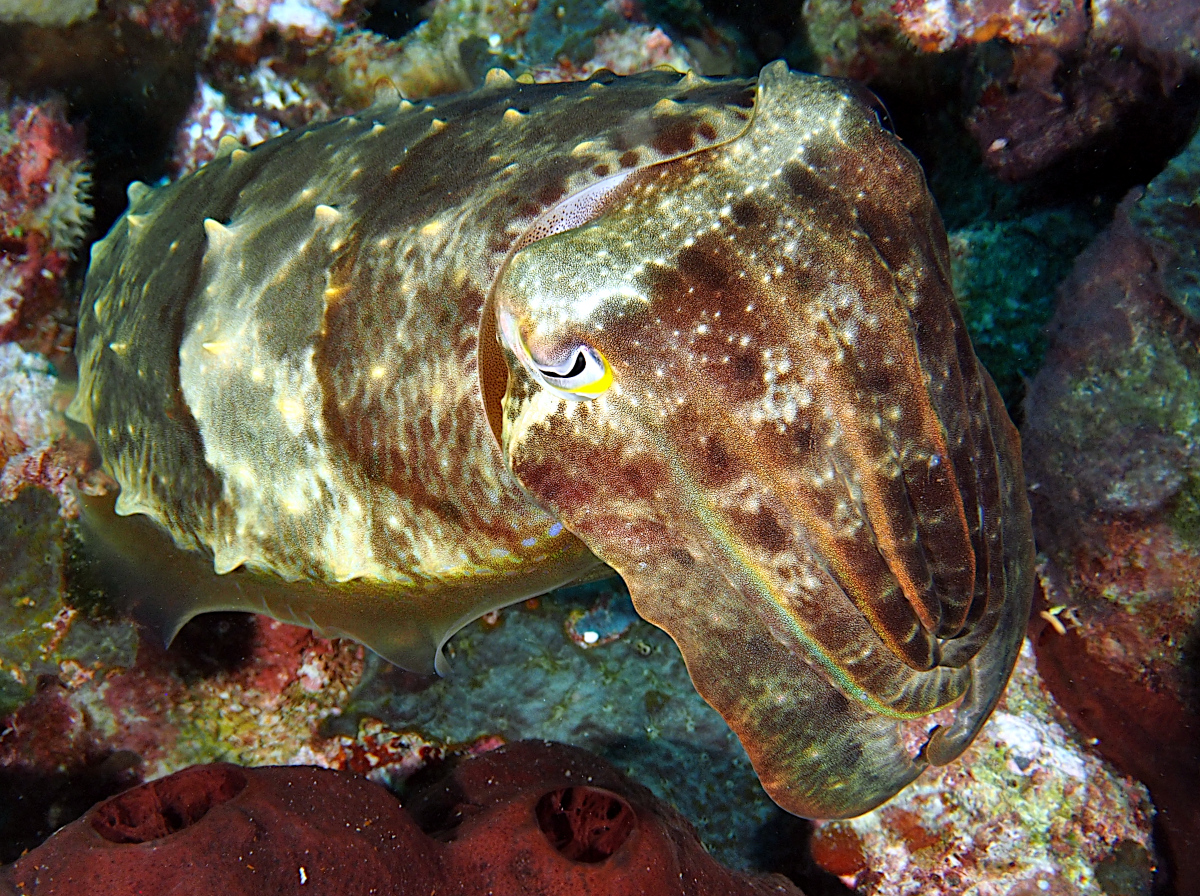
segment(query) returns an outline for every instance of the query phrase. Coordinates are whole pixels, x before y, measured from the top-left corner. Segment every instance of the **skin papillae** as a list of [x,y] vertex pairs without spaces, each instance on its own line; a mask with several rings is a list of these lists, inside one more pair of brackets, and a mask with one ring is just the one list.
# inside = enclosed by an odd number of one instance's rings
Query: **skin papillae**
[[[713,81],[666,72],[561,85],[522,84],[496,73],[480,91],[419,106],[396,102],[225,155],[156,192],[135,185],[129,211],[94,249],[80,317],[78,395],[69,413],[92,430],[106,468],[121,486],[114,514],[92,501],[87,526],[91,542],[146,583],[131,601],[168,636],[195,613],[247,608],[357,639],[408,669],[442,668],[440,648],[460,626],[488,611],[610,567],[625,579],[639,613],[675,638],[697,688],[738,733],[768,793],[788,811],[817,818],[856,815],[885,801],[931,764],[945,764],[966,749],[1001,695],[1023,637],[1031,593],[1032,541],[1016,434],[992,383],[975,358],[950,289],[946,237],[917,163],[847,84],[793,74],[776,62],[754,80]],[[585,349],[604,375],[589,392],[559,387]]]

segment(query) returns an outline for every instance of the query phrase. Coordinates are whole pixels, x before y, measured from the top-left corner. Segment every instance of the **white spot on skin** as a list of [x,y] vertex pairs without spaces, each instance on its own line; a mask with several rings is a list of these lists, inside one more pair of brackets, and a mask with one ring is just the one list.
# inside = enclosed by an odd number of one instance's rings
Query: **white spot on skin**
[[281,398],[277,405],[281,415],[286,422],[293,423],[297,422],[303,417],[304,411],[303,405],[299,400],[292,398]]

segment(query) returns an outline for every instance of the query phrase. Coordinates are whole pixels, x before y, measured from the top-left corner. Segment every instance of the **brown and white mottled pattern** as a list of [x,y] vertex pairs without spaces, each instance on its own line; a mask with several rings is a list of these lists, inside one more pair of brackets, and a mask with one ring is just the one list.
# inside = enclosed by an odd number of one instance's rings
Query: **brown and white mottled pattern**
[[[418,108],[403,103],[284,136],[248,153],[237,149],[162,191],[132,190],[131,209],[93,253],[80,321],[80,391],[70,413],[90,427],[121,490],[116,513],[151,517],[182,547],[207,555],[226,587],[157,604],[167,630],[206,608],[251,607],[354,637],[407,667],[426,668],[452,631],[486,611],[612,565],[626,580],[640,613],[676,638],[698,688],[740,735],[770,795],[791,812],[826,817],[861,813],[967,746],[1002,691],[1025,628],[1033,550],[1014,430],[970,347],[949,286],[945,237],[917,164],[844,84],[791,74],[778,62],[753,81],[712,82],[667,72],[567,85],[522,85],[497,75],[481,91]],[[603,394],[564,397],[536,367],[564,369],[582,345],[607,364]]]

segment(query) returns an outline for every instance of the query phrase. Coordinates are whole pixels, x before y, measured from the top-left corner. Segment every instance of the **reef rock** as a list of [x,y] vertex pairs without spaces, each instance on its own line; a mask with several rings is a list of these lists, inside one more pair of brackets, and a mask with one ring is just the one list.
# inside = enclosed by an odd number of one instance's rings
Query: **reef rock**
[[305,894],[368,892],[390,895],[507,893],[799,894],[784,878],[743,875],[724,869],[707,855],[689,824],[668,806],[600,760],[577,748],[528,740],[461,763],[442,780],[412,794],[404,809],[386,790],[356,775],[305,767],[242,768],[227,764],[197,766],[106,800],[19,861],[0,869],[0,888],[30,894],[113,896],[140,893]]
[[1115,222],[1079,259],[1060,296],[1045,367],[1031,383],[1023,438],[1038,544],[1047,556],[1041,572],[1043,630],[1035,641],[1041,673],[1076,726],[1121,770],[1146,782],[1159,810],[1169,858],[1179,881],[1200,881],[1200,800],[1194,783],[1200,778],[1200,719],[1194,672],[1200,622],[1200,384],[1200,330],[1188,314],[1188,287],[1195,274],[1194,256],[1180,224],[1195,191],[1171,193],[1170,183],[1187,185],[1178,162],[1141,197],[1134,193],[1120,208]]
[[1008,181],[1021,181],[1042,172],[1061,160],[1090,151],[1114,152],[1122,133],[1148,131],[1132,161],[1158,155],[1157,142],[1178,139],[1186,125],[1187,113],[1179,120],[1171,95],[1200,65],[1200,13],[1192,0],[1106,0],[1094,3],[1069,0],[805,0],[803,15],[820,72],[870,81],[892,90],[920,97],[937,54],[963,50],[972,76],[964,79],[966,122],[989,168]]

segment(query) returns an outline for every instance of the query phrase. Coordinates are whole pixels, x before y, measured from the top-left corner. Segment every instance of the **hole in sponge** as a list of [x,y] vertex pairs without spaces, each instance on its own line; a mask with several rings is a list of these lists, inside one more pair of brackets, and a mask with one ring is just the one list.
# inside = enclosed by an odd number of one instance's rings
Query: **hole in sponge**
[[130,790],[99,805],[94,812],[90,822],[97,834],[109,842],[121,844],[138,844],[172,835],[197,823],[213,808],[233,798],[245,788],[247,781],[245,776],[236,766],[212,765],[192,768]]
[[636,815],[630,805],[615,793],[599,788],[580,786],[552,791],[542,796],[536,806],[536,814],[540,829],[554,848],[568,859],[588,863],[598,863],[606,860],[620,849],[637,825]]

